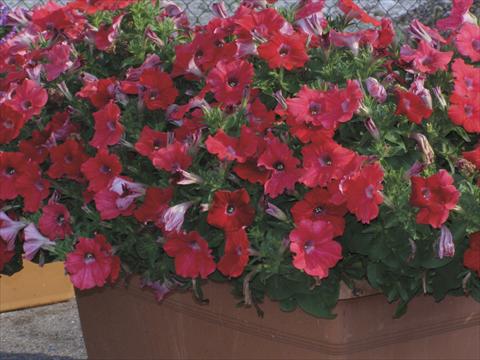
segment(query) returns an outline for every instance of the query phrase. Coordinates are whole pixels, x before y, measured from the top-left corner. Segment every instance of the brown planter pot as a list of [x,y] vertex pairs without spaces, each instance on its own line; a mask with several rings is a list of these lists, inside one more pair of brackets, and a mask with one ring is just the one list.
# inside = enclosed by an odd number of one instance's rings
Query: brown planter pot
[[400,319],[391,319],[395,306],[387,303],[383,296],[377,295],[340,301],[336,310],[338,317],[334,320],[316,319],[299,310],[289,313],[283,313],[275,302],[267,301],[261,306],[265,313],[264,319],[257,317],[255,310],[236,307],[228,285],[211,283],[204,287],[204,294],[211,300],[209,305],[196,305],[190,293],[176,294],[167,298],[161,305],[157,303],[151,293],[140,289],[138,279],[134,279],[128,288],[103,289],[77,293],[77,299],[88,356],[93,359],[318,359],[480,359],[480,305],[468,297],[448,298],[437,304],[429,297],[419,297],[412,302],[406,315]]

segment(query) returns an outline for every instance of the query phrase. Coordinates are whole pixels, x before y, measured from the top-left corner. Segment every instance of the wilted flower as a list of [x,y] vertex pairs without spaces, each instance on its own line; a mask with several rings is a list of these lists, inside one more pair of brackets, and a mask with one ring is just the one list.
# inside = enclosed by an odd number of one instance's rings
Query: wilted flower
[[414,133],[409,137],[415,140],[422,153],[423,161],[425,165],[429,165],[433,163],[435,158],[435,155],[433,150],[425,135],[418,133]]
[[419,176],[421,172],[426,168],[425,164],[418,161],[415,161],[415,162],[405,174],[404,177],[405,179],[409,179],[413,176]]
[[50,249],[56,244],[48,238],[42,235],[37,229],[33,223],[30,223],[24,230],[24,236],[25,240],[23,244],[24,256],[27,260],[32,260],[37,253],[41,249]]
[[4,211],[0,211],[0,238],[4,240],[7,245],[6,249],[9,251],[14,249],[15,245],[15,239],[19,231],[27,225],[27,224],[21,221],[15,221],[10,218]]
[[211,7],[211,8],[213,12],[217,17],[222,18],[224,19],[228,17],[228,15],[227,10],[223,1],[219,1],[221,2],[213,3]]
[[166,231],[180,231],[184,221],[184,217],[186,212],[191,206],[194,202],[189,201],[182,203],[171,207],[166,210],[163,216],[163,220],[164,226]]
[[441,260],[445,257],[453,257],[455,253],[455,245],[453,241],[453,236],[451,232],[446,225],[442,225],[441,228],[440,238],[439,238],[437,246],[437,255]]
[[364,124],[366,128],[372,136],[373,137],[377,140],[380,138],[380,134],[379,130],[376,125],[372,118],[367,118],[364,122]]
[[377,101],[380,103],[384,103],[385,102],[387,97],[387,93],[383,85],[378,82],[378,80],[372,77],[370,77],[366,79],[366,85],[368,93]]
[[441,109],[444,110],[448,107],[447,102],[443,94],[442,93],[442,89],[438,86],[433,88],[433,92],[440,105]]

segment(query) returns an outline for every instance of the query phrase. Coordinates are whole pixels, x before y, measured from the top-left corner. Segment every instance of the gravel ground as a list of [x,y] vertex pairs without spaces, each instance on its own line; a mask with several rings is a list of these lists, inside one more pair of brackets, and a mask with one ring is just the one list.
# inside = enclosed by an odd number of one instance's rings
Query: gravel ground
[[87,357],[82,335],[75,298],[73,300],[63,303],[10,312],[0,314],[0,360],[63,360],[86,359]]

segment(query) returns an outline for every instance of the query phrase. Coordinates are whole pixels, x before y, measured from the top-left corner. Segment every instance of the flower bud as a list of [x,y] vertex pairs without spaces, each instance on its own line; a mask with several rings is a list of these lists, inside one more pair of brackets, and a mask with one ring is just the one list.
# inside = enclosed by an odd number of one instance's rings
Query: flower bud
[[267,207],[265,211],[268,214],[276,218],[281,221],[286,222],[288,221],[288,218],[286,214],[279,208],[275,205],[269,202],[267,202]]
[[159,47],[163,47],[164,45],[164,43],[152,29],[150,26],[147,26],[145,30],[144,35],[156,45]]
[[434,87],[433,90],[433,92],[440,105],[441,109],[445,110],[448,107],[447,102],[444,96],[440,87]]
[[417,176],[425,169],[425,165],[422,163],[418,161],[416,161],[405,174],[404,177],[404,178],[408,180],[409,179],[413,176]]
[[223,1],[220,1],[220,2],[212,4],[211,8],[214,14],[218,17],[224,19],[228,17],[227,10]]
[[455,253],[455,246],[453,241],[453,237],[451,231],[444,225],[442,225],[441,230],[440,237],[438,241],[437,250],[437,254],[439,258],[439,259],[443,259],[445,257],[453,257]]
[[181,169],[180,169],[176,172],[182,176],[182,177],[178,182],[177,180],[177,184],[182,185],[200,184],[203,183],[203,179],[199,176]]
[[374,139],[378,140],[380,138],[380,134],[379,130],[376,125],[372,118],[368,118],[364,121],[364,125]]
[[410,136],[410,138],[414,139],[417,143],[417,145],[420,149],[422,151],[423,161],[426,166],[430,165],[434,162],[435,156],[434,152],[425,135],[419,133],[415,133]]
[[288,106],[287,105],[285,97],[283,95],[281,90],[279,90],[274,93],[274,97],[283,109],[286,110]]
[[456,161],[456,167],[460,170],[461,174],[467,177],[474,176],[477,171],[477,169],[475,165],[471,162],[466,159],[462,158],[461,158]]
[[379,81],[372,77],[370,77],[366,79],[366,85],[368,93],[378,102],[380,103],[384,103],[385,102],[387,97],[387,93],[383,85],[378,82]]

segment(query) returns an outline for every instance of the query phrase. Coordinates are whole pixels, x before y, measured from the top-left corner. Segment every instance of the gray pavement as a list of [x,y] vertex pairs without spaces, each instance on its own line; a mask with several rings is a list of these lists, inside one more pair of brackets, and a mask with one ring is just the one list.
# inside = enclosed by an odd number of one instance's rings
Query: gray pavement
[[64,360],[87,359],[75,298],[67,302],[0,314],[0,360]]

